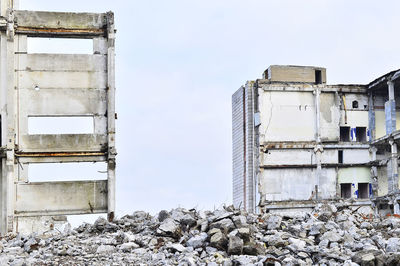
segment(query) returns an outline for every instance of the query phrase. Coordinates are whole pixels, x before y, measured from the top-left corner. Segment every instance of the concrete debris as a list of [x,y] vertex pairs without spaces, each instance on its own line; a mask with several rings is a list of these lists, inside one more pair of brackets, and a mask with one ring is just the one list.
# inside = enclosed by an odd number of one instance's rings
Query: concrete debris
[[54,230],[41,235],[33,234],[29,235],[11,234],[5,235],[0,241],[0,265],[7,265],[170,265],[302,265],[400,265],[400,218],[393,216],[377,217],[364,215],[347,208],[334,209],[317,206],[313,213],[296,216],[277,215],[268,213],[257,215],[234,209],[220,210],[212,212],[199,212],[194,210],[176,209],[169,211],[162,211],[154,217],[144,212],[136,212],[118,219],[111,223],[100,217],[93,225],[84,224],[75,229],[60,231]]

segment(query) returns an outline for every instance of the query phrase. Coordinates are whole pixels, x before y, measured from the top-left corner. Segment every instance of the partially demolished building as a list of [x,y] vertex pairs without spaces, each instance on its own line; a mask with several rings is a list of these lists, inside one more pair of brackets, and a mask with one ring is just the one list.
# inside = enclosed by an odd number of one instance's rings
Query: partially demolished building
[[[11,231],[37,231],[38,227],[52,228],[52,224],[40,217],[76,214],[107,213],[110,220],[114,218],[115,204],[115,117],[114,96],[115,92],[114,75],[114,46],[115,34],[113,13],[76,13],[29,11],[18,10],[16,1],[0,1],[0,77],[1,143],[2,158],[0,173],[0,233],[4,234]],[[28,177],[29,166],[33,164],[52,163],[56,164],[74,162],[102,162],[107,164],[107,180],[71,180],[48,182],[31,182]],[[66,51],[60,54],[41,54],[29,53],[27,49],[27,39],[34,38],[60,38],[87,39],[93,41],[93,54],[70,54]],[[38,134],[30,132],[30,120],[38,117],[45,121],[49,118],[57,119],[68,118],[71,123],[81,117],[88,118],[94,130],[85,134],[78,133],[62,134],[46,133]]]
[[400,141],[400,89],[396,90],[400,84],[400,71],[393,71],[373,81],[367,85],[326,85],[326,69],[318,67],[294,66],[282,66],[272,65],[264,72],[262,79],[247,82],[232,95],[233,143],[233,197],[234,205],[252,211],[260,210],[270,212],[296,209],[307,209],[313,207],[316,202],[323,200],[341,200],[351,205],[373,205],[377,211],[383,212],[400,213],[399,202],[398,154],[397,146]]

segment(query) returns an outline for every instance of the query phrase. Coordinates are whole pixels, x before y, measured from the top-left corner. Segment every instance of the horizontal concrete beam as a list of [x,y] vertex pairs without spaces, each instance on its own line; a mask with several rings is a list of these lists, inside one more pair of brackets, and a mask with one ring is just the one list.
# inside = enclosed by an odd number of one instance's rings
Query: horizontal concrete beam
[[103,35],[107,35],[107,15],[104,13],[81,13],[59,12],[16,10],[14,12],[16,26],[16,33],[25,34],[29,36],[73,36],[78,37],[80,36],[85,37]]
[[57,135],[47,134],[40,134],[36,135],[22,135],[20,139],[20,143],[19,147],[21,151],[26,152],[76,152],[83,151],[87,152],[94,151],[103,151],[107,147],[107,143],[108,139],[106,134],[101,135],[99,134],[61,134]]
[[25,163],[58,163],[79,162],[103,162],[107,161],[107,156],[106,154],[102,156],[78,156],[76,157],[72,156],[64,157],[60,156],[38,157],[16,157],[18,158],[18,162],[22,164]]
[[[318,143],[314,142],[265,142],[260,145],[260,147],[261,147],[268,150],[269,149],[314,149]],[[320,144],[325,149],[369,149],[369,144],[358,144],[360,143],[355,144],[351,143],[331,144],[325,144],[324,143]]]
[[[280,169],[299,168],[316,168],[318,164],[283,164],[279,165],[273,164],[275,165],[260,165],[260,168],[265,169]],[[373,165],[369,163],[347,163],[349,164],[341,163],[328,163],[326,164],[322,163],[321,166],[323,168],[339,168],[358,167],[367,167]]]

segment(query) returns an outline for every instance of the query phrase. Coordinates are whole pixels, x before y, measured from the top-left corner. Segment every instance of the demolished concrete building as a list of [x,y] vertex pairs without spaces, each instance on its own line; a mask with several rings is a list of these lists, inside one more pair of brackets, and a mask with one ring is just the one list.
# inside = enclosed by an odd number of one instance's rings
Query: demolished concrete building
[[399,204],[398,152],[396,147],[400,142],[400,89],[396,90],[400,84],[400,71],[393,71],[365,85],[326,85],[326,68],[303,66],[286,66],[272,65],[264,72],[262,78],[254,81],[249,81],[232,95],[233,171],[233,202],[236,207],[241,207],[249,211],[263,211],[272,212],[293,209],[311,209],[319,200],[343,200],[351,205],[371,205],[382,213],[400,213]]
[[[50,229],[52,225],[42,217],[76,214],[107,213],[110,220],[114,218],[115,204],[115,121],[114,46],[115,34],[113,13],[75,13],[32,11],[18,10],[17,1],[2,1],[0,7],[0,76],[1,140],[2,162],[1,167],[0,234],[15,231],[37,231],[38,227],[46,226]],[[47,182],[30,182],[28,175],[29,166],[33,164],[55,163],[102,162],[107,165],[107,180],[71,180]],[[85,39],[93,41],[93,53],[87,54],[52,53],[40,54],[28,52],[27,43],[30,38],[58,38]],[[32,133],[30,129],[31,120],[41,118],[49,127],[53,120],[62,119],[71,123],[62,126],[72,127],[76,118],[89,118],[93,130],[84,134],[79,133],[57,134],[46,132],[46,126],[41,134]]]

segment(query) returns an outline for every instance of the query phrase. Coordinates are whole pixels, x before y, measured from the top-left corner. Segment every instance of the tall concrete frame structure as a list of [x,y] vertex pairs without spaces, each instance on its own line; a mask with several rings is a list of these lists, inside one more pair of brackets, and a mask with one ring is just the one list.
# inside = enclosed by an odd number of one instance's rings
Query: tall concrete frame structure
[[233,177],[233,202],[236,207],[240,207],[248,211],[277,212],[286,212],[311,210],[319,201],[333,201],[339,204],[358,207],[364,205],[373,206],[377,213],[384,215],[393,213],[400,214],[399,148],[400,142],[400,70],[394,70],[376,79],[368,84],[345,84],[328,85],[326,81],[326,68],[310,66],[273,65],[263,72],[262,78],[252,81],[248,81],[232,95]]
[[[1,141],[2,161],[1,165],[0,232],[3,236],[7,232],[35,229],[42,216],[51,216],[98,213],[108,213],[108,220],[114,219],[115,205],[115,73],[114,46],[115,40],[114,17],[113,13],[76,13],[29,11],[18,10],[18,2],[11,0],[0,0],[0,83]],[[70,163],[73,162],[105,162],[107,166],[107,180],[32,182],[28,179],[28,169],[30,164],[45,163]],[[32,37],[93,39],[93,54],[29,54],[27,48],[27,39]],[[68,117],[72,119],[82,117],[93,119],[93,132],[89,134],[30,134],[28,122],[32,117],[53,118]]]

